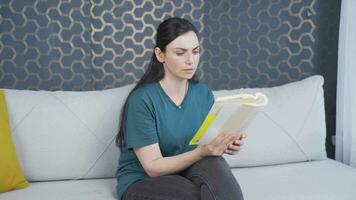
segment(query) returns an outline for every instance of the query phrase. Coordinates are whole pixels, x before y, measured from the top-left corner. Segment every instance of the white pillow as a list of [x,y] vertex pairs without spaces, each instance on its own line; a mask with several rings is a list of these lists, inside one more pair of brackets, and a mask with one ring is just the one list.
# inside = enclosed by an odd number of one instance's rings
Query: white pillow
[[263,92],[269,99],[268,105],[262,108],[257,114],[255,119],[246,130],[247,137],[244,145],[241,151],[236,155],[223,155],[231,167],[242,167],[268,165],[326,159],[325,142],[326,133],[324,104],[323,87],[323,77],[316,75],[303,80],[271,88],[251,88],[230,90],[214,91],[215,97],[241,93],[247,93],[252,94],[256,92]]
[[58,180],[67,179],[94,178],[114,177],[117,168],[119,155],[119,150],[115,145],[115,137],[118,131],[120,111],[127,96],[133,85],[129,85],[123,87],[99,91],[57,91],[53,92],[47,91],[40,91],[18,90],[6,89],[6,97],[14,141],[20,161],[24,170],[27,179],[31,181]]

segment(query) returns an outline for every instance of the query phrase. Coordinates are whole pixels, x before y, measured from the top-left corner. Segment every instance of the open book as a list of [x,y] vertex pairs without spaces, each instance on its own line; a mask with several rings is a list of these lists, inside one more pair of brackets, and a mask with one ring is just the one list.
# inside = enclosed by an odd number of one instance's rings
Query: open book
[[232,131],[238,133],[243,132],[247,127],[254,117],[260,107],[266,105],[268,102],[268,98],[264,94],[260,93],[255,93],[255,95],[247,94],[239,94],[223,97],[217,98],[201,126],[191,140],[189,145],[202,144],[207,144],[211,141],[220,133],[224,131]]

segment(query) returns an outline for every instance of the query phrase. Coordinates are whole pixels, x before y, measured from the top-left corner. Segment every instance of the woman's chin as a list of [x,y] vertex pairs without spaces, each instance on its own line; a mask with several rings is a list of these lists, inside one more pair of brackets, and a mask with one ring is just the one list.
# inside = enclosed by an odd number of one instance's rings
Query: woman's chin
[[196,71],[191,71],[193,72],[187,72],[183,74],[182,73],[182,77],[187,78],[185,79],[190,79],[194,76],[195,72]]
[[184,79],[188,80],[192,78],[194,74],[190,74],[192,75],[188,75],[182,76],[182,79]]

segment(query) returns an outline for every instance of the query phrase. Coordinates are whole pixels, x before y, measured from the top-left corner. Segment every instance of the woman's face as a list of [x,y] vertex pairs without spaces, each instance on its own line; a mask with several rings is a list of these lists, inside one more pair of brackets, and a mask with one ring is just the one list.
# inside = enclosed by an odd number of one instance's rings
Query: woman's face
[[199,62],[199,42],[197,36],[193,31],[190,31],[178,37],[166,46],[166,50],[163,54],[158,47],[155,49],[156,55],[159,61],[163,63],[164,68],[165,72],[165,78],[173,78],[181,80],[186,80],[192,78],[195,72]]

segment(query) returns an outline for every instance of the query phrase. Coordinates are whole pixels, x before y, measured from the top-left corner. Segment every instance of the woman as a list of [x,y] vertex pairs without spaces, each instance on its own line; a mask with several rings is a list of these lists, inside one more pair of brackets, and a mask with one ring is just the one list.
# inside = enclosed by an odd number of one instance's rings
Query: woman
[[239,151],[245,137],[244,134],[223,133],[214,139],[210,144],[190,146],[188,143],[200,126],[214,102],[213,94],[209,88],[196,80],[195,72],[199,61],[199,42],[196,29],[189,21],[179,18],[170,18],[161,23],[157,29],[156,44],[148,69],[126,100],[121,116],[120,129],[116,141],[121,150],[117,174],[118,182],[117,189],[118,199],[128,200],[139,199],[187,199],[191,200],[204,199],[238,200],[243,199],[241,190],[225,160],[221,157],[224,153],[233,155]]

